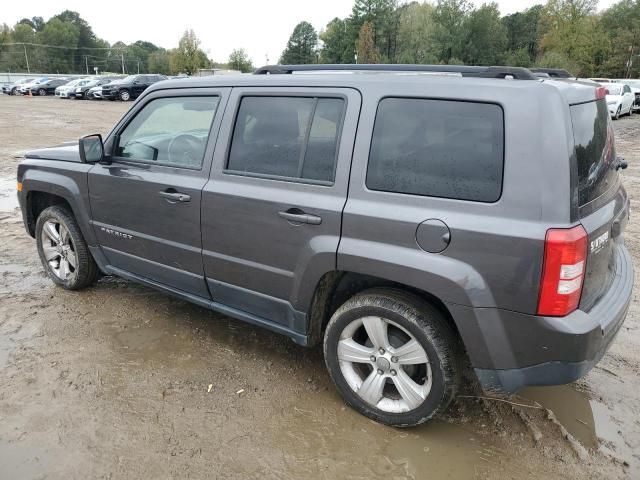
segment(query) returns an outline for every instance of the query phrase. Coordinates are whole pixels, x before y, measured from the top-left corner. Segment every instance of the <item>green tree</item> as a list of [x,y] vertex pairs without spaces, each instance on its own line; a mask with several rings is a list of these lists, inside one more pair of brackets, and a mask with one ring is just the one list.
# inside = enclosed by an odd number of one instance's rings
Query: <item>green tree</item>
[[465,0],[438,0],[434,14],[434,19],[437,25],[434,36],[434,43],[438,50],[438,58],[443,63],[448,64],[453,57],[457,58],[462,57],[462,46],[465,41],[465,36],[464,24],[467,17],[473,6]]
[[507,32],[500,18],[500,14],[496,3],[484,4],[479,8],[470,11],[464,22],[464,33],[465,37],[462,52],[465,63],[473,65],[493,65],[502,63],[507,42]]
[[398,20],[396,4],[396,0],[355,0],[352,9],[352,13],[349,19],[350,25],[350,31],[353,41],[357,41],[362,27],[366,21],[371,24],[373,42],[378,52],[383,52],[387,61],[394,61],[396,46],[396,42],[398,27]]
[[287,45],[280,58],[280,64],[308,64],[317,63],[317,50],[318,36],[314,28],[310,23],[303,21],[296,25],[288,41]]
[[323,63],[336,64],[345,63],[354,63],[354,53],[355,49],[350,32],[351,25],[348,19],[341,19],[336,17],[328,23],[324,30],[318,35],[322,43],[322,47],[320,51],[320,61]]
[[[540,27],[540,20],[544,7],[541,5],[536,5],[528,9],[502,18],[502,22],[506,29],[507,35],[507,50],[511,52],[509,58],[517,58],[518,64],[509,63],[510,65],[519,66],[524,66],[529,65],[537,58],[539,51],[539,40],[542,35],[542,31]],[[529,58],[528,62],[523,55],[523,51],[527,54]]]
[[436,28],[436,24],[433,17],[434,11],[434,7],[428,3],[423,3],[414,2],[404,5],[399,10],[399,21],[396,50],[396,60],[400,63],[415,63],[420,64],[437,63],[438,59],[436,50],[434,47],[434,37]]
[[200,50],[200,41],[192,29],[188,29],[184,33],[179,42],[178,48],[173,51],[171,57],[171,70],[176,73],[184,73],[192,75],[202,68],[209,68],[211,63],[204,51]]
[[167,50],[163,49],[159,49],[148,55],[148,73],[152,73],[168,75],[174,73],[171,71],[170,54]]
[[373,25],[367,21],[361,27],[356,46],[357,56],[358,63],[369,64],[375,64],[380,62],[380,56],[376,48],[374,41]]
[[228,63],[228,67],[233,70],[237,70],[243,73],[248,73],[254,70],[253,65],[245,49],[234,49],[229,56]]
[[640,74],[640,51],[640,0],[622,0],[603,12],[601,19],[601,26],[611,45],[610,53],[604,61],[599,75],[607,72],[608,76],[638,78]]

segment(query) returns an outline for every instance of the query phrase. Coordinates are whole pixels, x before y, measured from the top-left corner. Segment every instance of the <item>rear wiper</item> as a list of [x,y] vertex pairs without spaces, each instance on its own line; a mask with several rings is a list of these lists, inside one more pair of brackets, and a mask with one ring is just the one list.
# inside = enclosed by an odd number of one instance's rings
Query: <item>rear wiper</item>
[[616,160],[616,171],[620,169],[626,169],[628,165],[627,161],[622,157],[617,157]]

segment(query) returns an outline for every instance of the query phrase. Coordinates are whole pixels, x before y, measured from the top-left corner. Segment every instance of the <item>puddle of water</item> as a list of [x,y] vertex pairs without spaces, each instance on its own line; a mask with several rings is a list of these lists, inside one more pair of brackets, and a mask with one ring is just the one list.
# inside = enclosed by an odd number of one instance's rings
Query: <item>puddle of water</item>
[[[37,333],[37,326],[32,324],[26,324],[21,326],[18,330],[13,332],[0,334],[0,368],[5,367],[8,363],[10,355],[15,349],[18,343],[26,339],[30,338]],[[0,465],[2,465],[1,460]]]
[[569,385],[547,387],[529,387],[520,392],[519,396],[538,403],[553,412],[560,423],[586,448],[592,448],[597,446],[597,439],[593,411],[587,395],[574,389]]
[[19,206],[16,191],[16,180],[9,178],[0,178],[0,212],[10,212]]
[[0,440],[0,478],[13,479],[43,479],[47,478],[47,466],[48,462],[46,452],[40,448],[29,448],[20,446]]
[[295,413],[285,414],[281,421],[274,422],[279,428],[269,433],[274,445],[287,454],[288,478],[298,478],[308,475],[331,472],[334,478],[392,478],[396,479],[441,478],[484,478],[487,474],[500,472],[517,477],[525,470],[518,459],[507,454],[495,445],[490,436],[482,436],[462,426],[435,420],[416,428],[405,430],[394,429],[367,421],[349,408],[331,407],[331,402],[322,402],[326,407],[318,409],[303,410],[319,403],[317,399],[302,399]]

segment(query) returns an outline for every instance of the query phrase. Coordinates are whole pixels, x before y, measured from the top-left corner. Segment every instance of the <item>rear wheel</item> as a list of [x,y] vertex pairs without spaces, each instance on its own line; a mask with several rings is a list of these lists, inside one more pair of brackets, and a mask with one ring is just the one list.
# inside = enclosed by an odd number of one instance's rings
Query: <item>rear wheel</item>
[[84,288],[94,283],[99,275],[99,270],[90,252],[75,220],[68,210],[59,206],[53,206],[43,210],[36,223],[36,236],[38,252],[42,263],[48,275],[53,282],[69,290],[76,290]]
[[401,291],[373,289],[354,296],[339,308],[332,317],[325,332],[324,343],[325,361],[332,379],[347,403],[361,413],[384,424],[401,427],[421,424],[445,410],[457,392],[461,380],[456,336],[442,314],[435,308],[418,297]]

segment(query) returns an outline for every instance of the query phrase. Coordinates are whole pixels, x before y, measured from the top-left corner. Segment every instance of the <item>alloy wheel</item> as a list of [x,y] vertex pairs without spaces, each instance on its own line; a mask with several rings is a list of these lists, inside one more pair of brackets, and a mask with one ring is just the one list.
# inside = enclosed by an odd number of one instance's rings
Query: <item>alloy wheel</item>
[[51,220],[47,220],[42,229],[42,249],[46,260],[52,272],[61,280],[66,280],[75,275],[78,265],[77,255],[70,235],[68,230],[62,223]]
[[426,351],[413,335],[396,323],[388,319],[376,316],[370,316],[354,320],[346,326],[340,336],[337,351],[339,365],[342,373],[349,386],[363,401],[376,408],[389,413],[401,413],[416,409],[423,403],[429,394],[432,386],[432,375],[430,363]]

